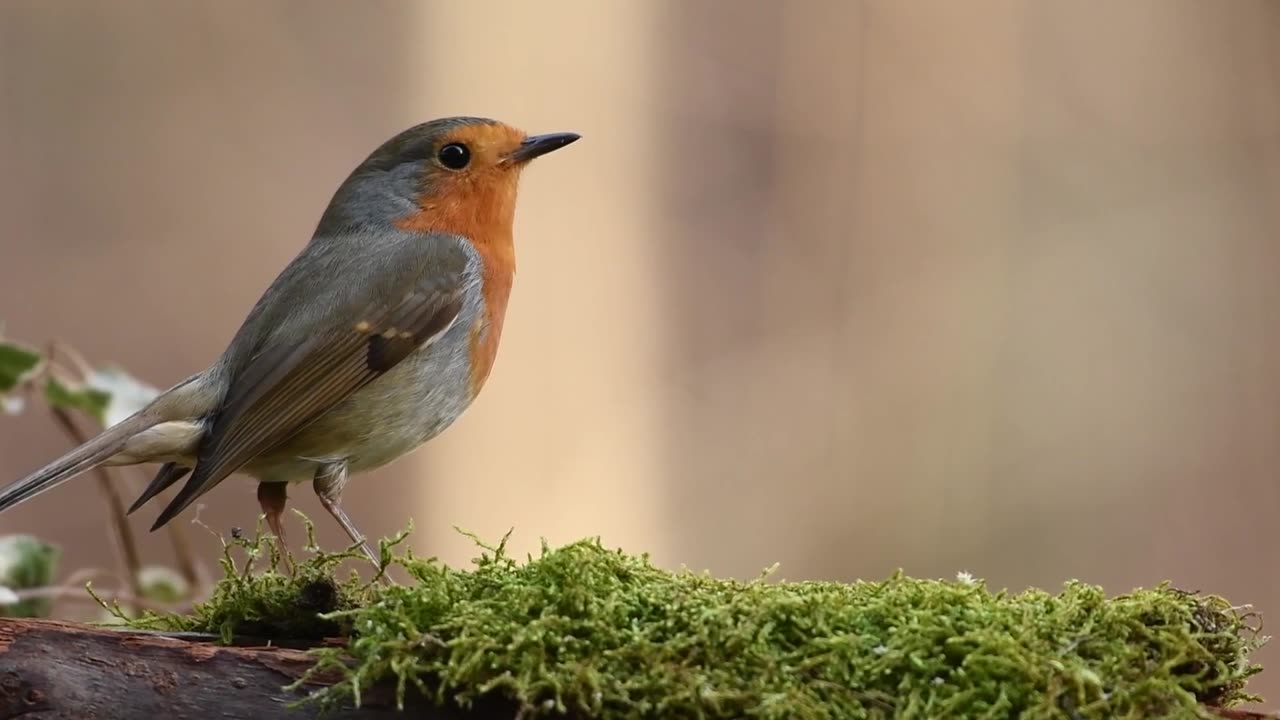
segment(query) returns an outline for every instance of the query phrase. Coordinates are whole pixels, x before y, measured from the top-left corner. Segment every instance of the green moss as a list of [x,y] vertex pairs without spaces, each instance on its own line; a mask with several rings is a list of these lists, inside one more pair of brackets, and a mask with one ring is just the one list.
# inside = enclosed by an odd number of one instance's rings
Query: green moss
[[[313,525],[307,520],[308,542],[306,548],[313,557],[298,566],[292,575],[285,573],[275,544],[259,530],[252,538],[236,536],[223,541],[224,552],[220,564],[224,574],[207,602],[197,604],[190,616],[164,615],[148,612],[137,618],[128,616],[118,605],[108,606],[99,600],[118,622],[129,627],[219,634],[225,643],[237,636],[269,639],[314,640],[351,634],[351,622],[348,616],[329,614],[352,610],[375,600],[373,584],[362,582],[354,573],[346,582],[335,579],[337,565],[350,558],[364,558],[352,549],[339,553],[322,553],[315,544]],[[403,535],[383,545],[388,549],[404,539]],[[244,560],[236,563],[236,550]]]
[[[306,594],[349,554],[315,554],[292,579],[274,572],[251,574],[229,562],[217,595],[190,618],[147,617],[133,624],[259,635],[266,629],[351,632],[346,650],[318,650],[318,671],[337,671],[345,679],[320,697],[358,696],[376,683],[390,682],[465,706],[497,693],[523,705],[525,718],[571,714],[605,718],[679,717],[716,718],[1115,718],[1198,717],[1203,703],[1229,707],[1246,700],[1244,681],[1259,670],[1246,657],[1261,644],[1249,616],[1220,599],[1159,587],[1108,599],[1100,588],[1073,582],[1058,592],[993,593],[977,582],[919,580],[898,575],[881,582],[739,582],[655,568],[645,558],[607,549],[593,539],[550,550],[519,564],[500,547],[483,547],[472,571],[462,571],[409,555],[392,559],[392,548],[400,538],[383,544],[383,559],[405,566],[415,582],[387,587],[350,580],[331,584],[336,611],[317,618]],[[263,554],[255,540],[242,545],[254,557]]]

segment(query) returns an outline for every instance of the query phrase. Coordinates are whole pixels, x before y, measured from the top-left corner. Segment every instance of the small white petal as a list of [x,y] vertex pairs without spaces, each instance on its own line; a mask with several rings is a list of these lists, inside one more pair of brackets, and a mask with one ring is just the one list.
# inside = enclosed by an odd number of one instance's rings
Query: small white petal
[[110,427],[122,421],[143,408],[159,394],[159,390],[137,379],[120,369],[108,367],[96,370],[86,378],[86,384],[93,388],[110,394],[111,398],[105,411],[104,423],[105,427]]
[[0,397],[0,412],[10,415],[18,415],[25,409],[25,398],[18,395],[9,395]]

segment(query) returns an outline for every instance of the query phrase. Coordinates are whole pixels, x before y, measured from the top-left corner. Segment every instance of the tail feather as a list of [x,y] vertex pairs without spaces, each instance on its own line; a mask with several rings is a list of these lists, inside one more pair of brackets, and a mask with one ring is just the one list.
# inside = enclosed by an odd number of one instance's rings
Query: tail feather
[[116,424],[40,469],[0,490],[0,512],[42,493],[102,463],[121,450],[129,439],[138,433],[156,424],[160,419],[145,413],[138,413]]
[[177,463],[170,462],[163,465],[153,479],[143,491],[126,513],[130,515],[156,495],[175,483],[190,472],[191,468],[178,465]]

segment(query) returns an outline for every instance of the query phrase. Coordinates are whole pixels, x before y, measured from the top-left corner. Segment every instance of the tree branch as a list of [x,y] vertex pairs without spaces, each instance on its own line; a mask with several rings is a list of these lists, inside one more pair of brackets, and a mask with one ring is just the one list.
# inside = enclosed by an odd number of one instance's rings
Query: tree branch
[[[407,697],[404,713],[396,709],[393,687],[378,687],[363,695],[360,710],[348,703],[322,711],[318,702],[289,707],[307,696],[304,691],[288,692],[283,689],[301,677],[313,664],[305,651],[275,647],[229,647],[158,634],[107,629],[48,620],[0,619],[0,718],[130,720],[154,716],[178,719],[217,717],[229,720],[298,720],[323,717],[338,720],[402,720],[409,717],[431,720],[510,720],[519,714],[519,707],[503,702],[466,710],[436,707],[418,694]],[[320,689],[338,678],[317,678],[310,690]]]

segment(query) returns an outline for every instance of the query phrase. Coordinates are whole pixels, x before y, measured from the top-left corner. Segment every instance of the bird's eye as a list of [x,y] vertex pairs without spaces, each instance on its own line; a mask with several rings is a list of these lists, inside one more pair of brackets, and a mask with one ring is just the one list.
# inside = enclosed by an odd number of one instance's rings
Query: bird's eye
[[465,145],[458,143],[452,143],[444,146],[440,149],[437,156],[440,163],[447,168],[455,170],[459,170],[467,166],[471,158],[471,154],[469,150]]

